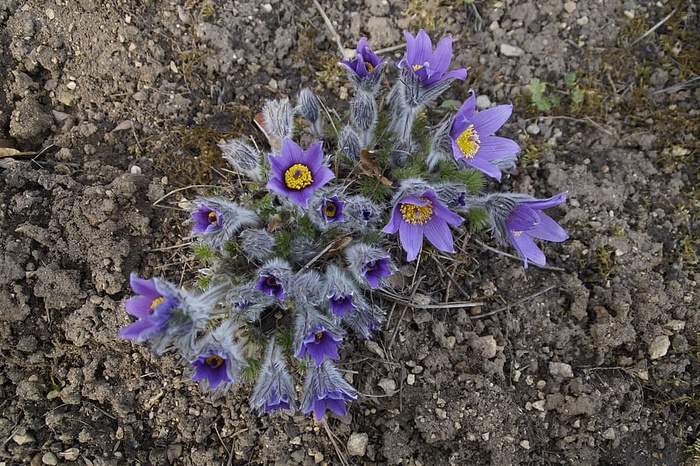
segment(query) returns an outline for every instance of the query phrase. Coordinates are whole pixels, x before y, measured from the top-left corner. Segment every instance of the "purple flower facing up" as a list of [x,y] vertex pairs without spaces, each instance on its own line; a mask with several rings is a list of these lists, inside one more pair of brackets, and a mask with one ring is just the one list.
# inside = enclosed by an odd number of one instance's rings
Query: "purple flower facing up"
[[322,149],[322,142],[318,142],[309,147],[307,151],[303,151],[298,145],[289,138],[284,138],[280,157],[270,154],[269,159],[271,166],[272,177],[267,184],[267,188],[277,193],[288,197],[305,209],[308,207],[308,201],[311,197],[314,190],[323,186],[336,177],[332,171],[323,164],[324,155]]
[[393,234],[398,231],[402,247],[406,252],[408,261],[415,260],[422,246],[424,234],[432,245],[442,251],[453,253],[454,249],[452,235],[448,225],[457,226],[463,222],[463,218],[451,211],[440,202],[432,189],[428,189],[420,195],[410,194],[403,197],[395,204],[390,222],[382,229],[384,233]]
[[368,261],[364,264],[362,270],[363,275],[372,288],[376,288],[379,284],[380,278],[392,275],[392,273],[389,267],[389,257],[388,257]]
[[505,123],[512,113],[512,105],[501,105],[475,113],[476,97],[473,92],[458,111],[453,121],[450,131],[450,136],[453,154],[456,160],[460,161],[496,179],[501,180],[501,169],[493,161],[500,159],[504,159],[515,156],[519,151],[519,146],[512,140],[491,135]]
[[535,199],[519,201],[505,220],[505,225],[508,238],[524,260],[524,267],[528,268],[528,260],[542,266],[546,264],[546,259],[544,254],[532,238],[537,238],[549,241],[558,242],[565,241],[568,237],[563,228],[540,210],[556,206],[566,201],[567,193],[565,192],[544,200]]
[[313,328],[311,332],[303,337],[300,347],[296,354],[296,358],[302,358],[308,353],[313,359],[318,367],[326,357],[335,360],[339,359],[338,348],[342,340],[336,338],[331,332],[319,324]]
[[339,63],[347,68],[360,79],[371,79],[374,75],[376,71],[386,61],[376,55],[369,46],[367,39],[363,37],[358,42],[356,50],[356,58],[350,61],[346,60],[341,60]]
[[345,202],[339,200],[338,196],[332,196],[332,197],[325,199],[321,205],[320,210],[321,215],[326,223],[342,222],[344,220],[343,213],[343,207]]
[[357,309],[353,301],[353,293],[349,293],[347,294],[334,294],[328,297],[328,301],[332,314],[338,317],[343,318],[348,311],[350,311]]
[[255,289],[264,293],[269,296],[273,296],[280,301],[284,300],[285,292],[283,284],[280,278],[270,273],[266,273],[261,275],[259,280],[255,286]]
[[212,389],[216,389],[221,383],[232,382],[228,368],[229,361],[223,356],[214,351],[210,351],[201,355],[191,362],[192,366],[195,368],[195,372],[191,379],[195,381],[206,379]]
[[142,279],[131,273],[130,284],[133,291],[140,295],[126,300],[125,306],[128,313],[138,318],[138,321],[118,331],[120,337],[140,341],[144,341],[165,331],[169,320],[171,319],[173,310],[177,308],[180,304],[175,291],[170,285],[156,278]]
[[192,218],[194,219],[196,223],[193,228],[193,232],[198,233],[207,233],[221,229],[223,220],[221,213],[208,207],[206,204],[200,204],[197,210],[191,213]]
[[404,31],[406,42],[406,56],[396,64],[401,68],[410,69],[420,80],[423,86],[427,87],[451,78],[465,80],[468,72],[464,68],[448,71],[452,58],[452,40],[450,36],[441,39],[433,52],[431,39],[422,28],[415,37],[407,31]]
[[329,360],[325,360],[319,367],[310,367],[306,375],[301,406],[302,411],[307,414],[313,411],[317,420],[322,420],[328,408],[337,415],[343,416],[348,412],[344,401],[351,401],[357,399],[357,392],[342,376],[336,367]]

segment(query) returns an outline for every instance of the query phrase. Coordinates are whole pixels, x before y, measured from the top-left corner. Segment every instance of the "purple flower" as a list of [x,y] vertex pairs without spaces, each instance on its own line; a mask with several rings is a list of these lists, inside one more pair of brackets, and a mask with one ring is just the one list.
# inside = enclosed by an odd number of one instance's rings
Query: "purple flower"
[[512,113],[512,105],[501,105],[475,113],[476,97],[473,92],[458,111],[453,121],[450,132],[453,154],[456,160],[461,161],[493,178],[501,180],[501,171],[499,167],[490,162],[516,155],[519,151],[518,145],[512,140],[491,135],[502,126]]
[[328,302],[332,313],[337,316],[341,318],[345,316],[346,312],[351,311],[357,309],[353,301],[353,296],[352,292],[347,294],[334,294],[328,297]]
[[322,149],[322,142],[318,142],[309,147],[305,153],[295,142],[285,137],[280,157],[270,154],[269,159],[271,165],[272,177],[267,184],[267,188],[287,197],[306,209],[314,190],[326,184],[336,177],[328,167],[322,165],[324,156]]
[[395,204],[390,222],[386,225],[382,231],[389,234],[399,232],[400,241],[403,248],[407,253],[407,261],[415,260],[421,248],[424,234],[432,245],[442,251],[454,253],[453,239],[448,225],[457,226],[463,222],[463,218],[452,212],[440,202],[432,189],[428,189],[420,195],[412,194],[403,197]]
[[374,76],[375,70],[386,61],[377,56],[371,49],[366,38],[362,37],[358,42],[356,50],[356,58],[351,61],[346,60],[342,60],[338,63],[345,66],[359,78],[364,79],[370,79]]
[[133,291],[140,295],[126,300],[125,306],[128,313],[140,319],[138,321],[118,331],[120,337],[140,341],[144,341],[165,331],[169,320],[171,319],[173,310],[177,308],[180,304],[174,290],[166,283],[154,278],[148,280],[139,278],[136,274],[130,274],[130,284]]
[[197,210],[191,213],[192,218],[197,222],[193,228],[193,232],[198,233],[207,233],[221,229],[222,225],[222,217],[221,213],[215,210],[211,209],[205,204],[200,204]]
[[329,360],[325,360],[320,366],[316,367],[311,366],[307,372],[304,387],[303,397],[301,407],[302,411],[307,414],[313,411],[317,420],[321,421],[325,415],[326,411],[329,409],[337,415],[344,416],[347,412],[345,401],[351,401],[357,399],[357,392],[342,376],[338,370]]
[[402,68],[409,69],[419,78],[423,86],[427,87],[451,78],[463,80],[466,79],[467,73],[466,69],[462,68],[446,72],[452,60],[452,40],[450,36],[441,39],[433,52],[431,39],[422,28],[415,37],[407,31],[403,31],[407,42],[406,47],[406,55],[397,65]]
[[545,265],[546,259],[544,254],[535,243],[533,238],[543,239],[548,241],[561,242],[569,238],[563,228],[540,210],[555,206],[565,202],[568,193],[564,192],[547,199],[541,200],[536,199],[520,201],[511,212],[505,220],[507,234],[510,241],[524,260],[524,267],[528,268],[528,260],[539,265]]
[[209,351],[191,362],[192,366],[195,368],[195,372],[191,379],[194,381],[207,380],[211,389],[215,389],[223,382],[232,382],[228,369],[228,359],[214,351]]
[[326,356],[331,359],[335,360],[339,359],[338,348],[342,340],[335,338],[331,332],[319,324],[313,328],[311,332],[303,337],[300,347],[296,354],[296,358],[302,358],[308,353],[314,360],[317,367],[321,364]]
[[377,287],[381,278],[393,275],[389,267],[389,257],[388,257],[367,261],[362,268],[362,273],[364,277],[373,289]]
[[250,405],[252,409],[267,413],[274,410],[285,409],[292,409],[295,399],[295,389],[294,382],[286,367],[286,363],[280,346],[276,344],[274,337],[267,346],[264,362],[259,372],[256,384],[251,395]]
[[266,273],[261,275],[259,280],[254,288],[264,293],[269,296],[273,296],[277,299],[281,301],[284,299],[285,293],[284,287],[282,282],[280,278],[271,273]]
[[344,220],[343,213],[343,207],[345,202],[339,200],[338,196],[332,196],[332,197],[325,199],[321,205],[320,212],[322,216],[326,223],[341,222]]

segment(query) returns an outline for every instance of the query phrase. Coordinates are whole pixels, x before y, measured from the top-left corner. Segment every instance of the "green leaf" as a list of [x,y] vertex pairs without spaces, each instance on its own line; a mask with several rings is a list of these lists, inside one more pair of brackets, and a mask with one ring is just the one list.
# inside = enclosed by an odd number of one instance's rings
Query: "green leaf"
[[568,73],[564,78],[565,85],[568,87],[572,87],[576,85],[577,78],[575,72],[571,72],[573,73]]
[[488,215],[484,209],[477,208],[473,208],[469,210],[468,218],[469,222],[469,229],[471,233],[475,233],[484,229],[489,226]]

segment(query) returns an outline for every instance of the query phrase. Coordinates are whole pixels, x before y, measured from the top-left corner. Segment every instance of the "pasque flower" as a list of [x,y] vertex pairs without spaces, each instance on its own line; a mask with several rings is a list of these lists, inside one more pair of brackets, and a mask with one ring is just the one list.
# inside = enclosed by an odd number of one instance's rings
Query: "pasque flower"
[[363,37],[358,42],[356,50],[356,57],[352,60],[342,60],[338,63],[348,68],[350,78],[357,88],[375,92],[379,83],[379,79],[381,75],[386,60],[379,57],[375,54],[369,46],[367,39]]
[[338,196],[332,196],[332,197],[324,199],[321,205],[320,210],[321,215],[326,223],[342,222],[344,220],[343,211],[343,207],[345,202],[339,200]]
[[307,414],[313,411],[317,420],[322,420],[328,408],[337,415],[344,416],[347,412],[345,401],[351,401],[357,399],[357,392],[342,376],[338,370],[331,361],[326,360],[319,366],[312,366],[308,369],[305,380],[301,406],[302,411]]
[[145,279],[140,278],[135,274],[130,274],[130,284],[133,291],[141,296],[126,299],[125,306],[128,313],[140,319],[138,321],[118,331],[120,337],[140,341],[144,341],[165,331],[173,312],[180,304],[180,300],[176,291],[172,285],[157,278]]
[[386,225],[382,231],[389,234],[399,233],[401,245],[406,252],[408,261],[415,260],[421,248],[424,235],[438,250],[454,253],[453,239],[448,225],[457,226],[463,222],[463,218],[451,211],[439,201],[435,193],[431,188],[420,194],[409,194],[400,198],[395,204],[390,222]]
[[292,409],[295,402],[295,388],[293,379],[287,370],[281,347],[277,345],[274,337],[268,344],[263,364],[260,370],[257,382],[251,395],[250,405],[252,409],[256,409],[259,413],[282,409]]
[[220,354],[214,351],[210,351],[199,356],[194,360],[191,363],[195,370],[195,372],[191,379],[194,381],[207,380],[211,389],[216,389],[221,383],[232,382],[232,378],[228,375],[228,360]]
[[314,190],[323,186],[336,177],[328,167],[323,165],[323,159],[322,142],[317,142],[304,151],[294,142],[288,138],[284,138],[280,157],[270,154],[269,159],[271,165],[272,177],[267,184],[267,188],[289,198],[306,209]]
[[491,135],[505,123],[512,113],[512,105],[501,105],[475,113],[476,97],[473,92],[458,111],[453,121],[450,132],[453,154],[455,159],[483,172],[487,175],[500,180],[502,175],[500,168],[492,163],[496,160],[512,157],[519,152],[519,146],[512,140]]
[[399,61],[398,66],[402,68],[412,70],[415,75],[419,78],[423,86],[430,86],[440,82],[451,78],[463,80],[467,77],[467,72],[464,68],[448,71],[452,58],[452,40],[449,36],[440,40],[433,52],[431,39],[422,28],[415,37],[407,31],[404,31],[406,42],[406,55],[403,59]]
[[315,325],[310,332],[302,338],[301,345],[296,354],[296,357],[301,358],[308,354],[311,356],[317,366],[321,364],[326,357],[335,360],[339,359],[338,348],[342,340],[336,337],[327,329],[320,325]]
[[238,326],[231,320],[226,320],[203,338],[197,345],[195,355],[190,362],[195,371],[191,379],[195,381],[206,380],[210,388],[214,390],[222,384],[234,382],[238,377],[242,368],[245,364],[239,344],[234,341],[234,334]]
[[221,229],[222,225],[222,216],[220,212],[211,208],[202,202],[195,211],[190,214],[196,223],[193,228],[193,232],[198,233],[206,233]]

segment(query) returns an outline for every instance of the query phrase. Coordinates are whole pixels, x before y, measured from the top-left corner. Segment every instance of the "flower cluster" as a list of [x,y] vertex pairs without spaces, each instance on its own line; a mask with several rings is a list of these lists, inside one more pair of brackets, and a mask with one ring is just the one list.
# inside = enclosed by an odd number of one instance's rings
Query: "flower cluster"
[[[427,244],[444,253],[455,253],[454,233],[489,225],[497,241],[510,242],[525,262],[544,266],[546,258],[532,238],[561,242],[568,237],[562,228],[541,210],[564,203],[566,192],[542,201],[521,193],[480,194],[486,176],[500,181],[504,171],[514,167],[519,149],[515,141],[494,135],[512,114],[511,105],[500,105],[476,112],[476,95],[472,91],[456,113],[429,130],[416,131],[416,117],[456,81],[466,80],[466,69],[452,69],[452,38],[441,39],[434,48],[425,30],[414,36],[405,31],[406,50],[391,77],[387,60],[376,55],[365,38],[358,40],[355,59],[341,61],[355,90],[349,107],[350,122],[327,137],[320,99],[309,88],[300,91],[294,104],[288,99],[267,101],[257,119],[267,139],[270,151],[261,151],[244,137],[221,143],[222,154],[236,172],[248,179],[244,193],[198,197],[191,203],[190,214],[196,254],[208,263],[199,281],[200,292],[185,291],[160,278],[142,279],[132,274],[131,287],[138,296],[126,300],[126,310],[138,320],[119,331],[121,337],[149,343],[157,354],[175,349],[190,366],[191,379],[220,394],[243,379],[255,380],[249,406],[260,413],[298,409],[321,420],[329,410],[339,416],[347,413],[347,402],[357,399],[357,393],[339,367],[349,330],[367,339],[382,325],[386,315],[372,295],[393,284],[391,278],[402,258],[394,253],[401,247],[407,261],[417,261]],[[379,100],[383,82],[394,81],[386,97]],[[305,121],[306,138],[299,138],[300,121]],[[302,147],[297,140],[317,140]]]

